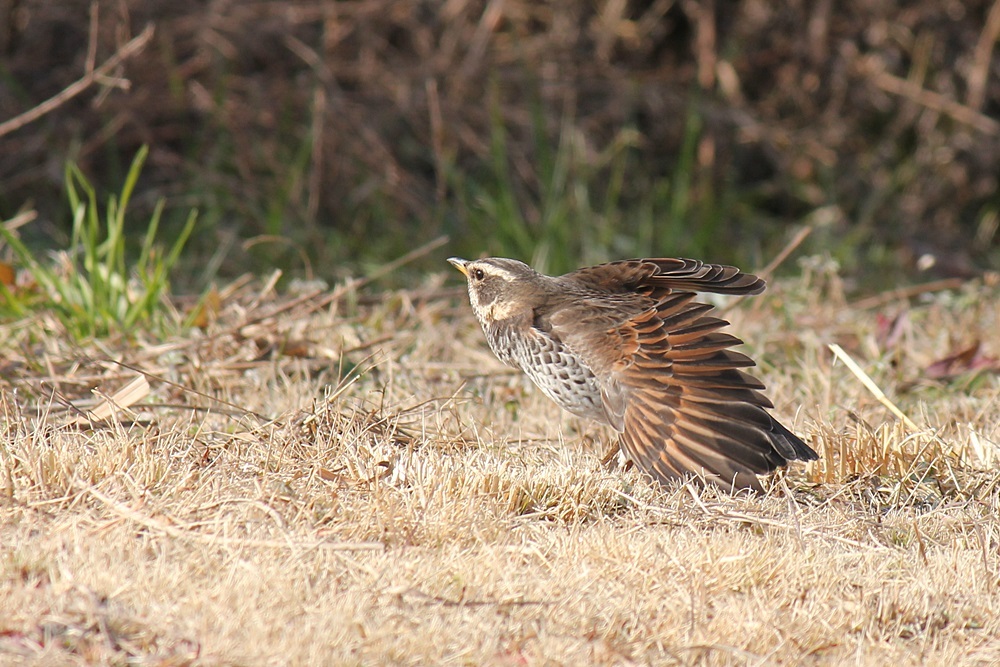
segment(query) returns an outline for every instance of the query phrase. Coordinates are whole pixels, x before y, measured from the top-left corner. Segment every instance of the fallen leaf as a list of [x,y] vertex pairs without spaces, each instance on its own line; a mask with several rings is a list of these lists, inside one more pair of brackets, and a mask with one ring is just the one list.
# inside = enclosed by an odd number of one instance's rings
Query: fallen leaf
[[312,345],[309,341],[298,339],[286,340],[281,348],[281,352],[284,356],[300,358],[310,358]]
[[887,350],[891,349],[897,346],[903,335],[909,323],[908,311],[904,311],[891,318],[881,313],[877,314],[876,319],[876,339],[882,349]]
[[221,309],[221,297],[214,284],[196,306],[189,319],[192,326],[203,329],[207,328],[209,324],[215,321]]
[[325,481],[331,481],[338,482],[343,480],[343,476],[340,472],[343,468],[334,471],[321,467],[318,470],[318,476]]
[[978,339],[971,346],[948,355],[928,365],[925,372],[928,377],[936,379],[946,379],[970,371],[987,371],[1000,372],[1000,358],[986,356],[981,354],[981,343]]
[[16,272],[13,266],[0,260],[0,283],[7,287],[14,287],[16,283]]

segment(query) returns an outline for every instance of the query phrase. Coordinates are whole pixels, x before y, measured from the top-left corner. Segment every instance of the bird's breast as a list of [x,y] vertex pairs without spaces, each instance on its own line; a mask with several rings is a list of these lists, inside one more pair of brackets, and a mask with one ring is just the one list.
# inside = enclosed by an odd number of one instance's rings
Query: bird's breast
[[550,398],[563,408],[576,415],[607,423],[602,401],[599,380],[585,364],[559,341],[536,329],[529,327],[520,331],[498,327],[486,331],[490,347],[499,359],[505,363],[519,368]]

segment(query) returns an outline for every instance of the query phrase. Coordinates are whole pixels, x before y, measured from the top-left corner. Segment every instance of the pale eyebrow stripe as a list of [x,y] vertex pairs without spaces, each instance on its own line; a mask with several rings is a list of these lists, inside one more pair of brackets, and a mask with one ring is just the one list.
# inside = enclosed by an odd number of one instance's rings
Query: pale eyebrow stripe
[[508,282],[514,282],[514,275],[506,269],[495,265],[485,263],[479,266],[484,269],[489,274],[503,279]]

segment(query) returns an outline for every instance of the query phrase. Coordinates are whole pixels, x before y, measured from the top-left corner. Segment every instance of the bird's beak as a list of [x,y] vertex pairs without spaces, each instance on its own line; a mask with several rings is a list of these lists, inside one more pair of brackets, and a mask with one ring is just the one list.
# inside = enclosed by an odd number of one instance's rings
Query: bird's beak
[[452,257],[446,260],[454,266],[466,276],[468,276],[468,271],[466,267],[468,263],[468,260],[456,257]]

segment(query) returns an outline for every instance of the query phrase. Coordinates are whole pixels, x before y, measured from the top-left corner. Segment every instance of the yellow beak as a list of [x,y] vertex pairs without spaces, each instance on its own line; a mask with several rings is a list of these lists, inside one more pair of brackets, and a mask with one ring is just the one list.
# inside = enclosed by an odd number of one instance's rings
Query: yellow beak
[[454,266],[466,276],[468,276],[468,271],[466,267],[469,262],[464,259],[456,257],[452,257],[446,260]]

